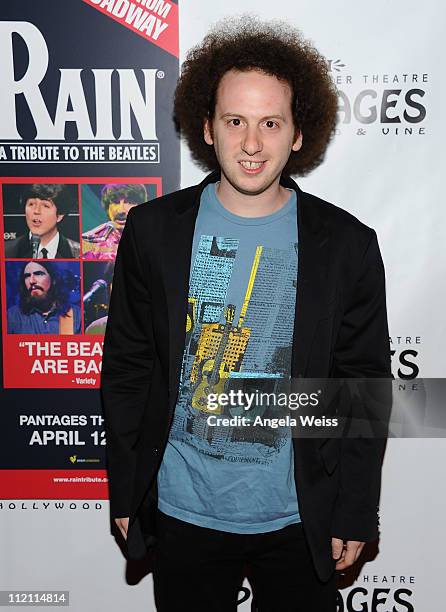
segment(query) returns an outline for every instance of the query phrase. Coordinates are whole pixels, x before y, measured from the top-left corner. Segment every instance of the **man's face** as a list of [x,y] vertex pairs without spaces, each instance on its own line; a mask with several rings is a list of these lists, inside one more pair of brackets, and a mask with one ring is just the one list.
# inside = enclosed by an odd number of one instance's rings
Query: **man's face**
[[130,209],[137,205],[135,204],[126,202],[123,198],[117,203],[111,203],[108,208],[108,215],[114,226],[114,227],[120,231],[123,231],[127,218],[128,213]]
[[217,159],[221,167],[222,175],[238,192],[249,195],[258,195],[265,191],[278,180],[292,150],[297,151],[302,147],[302,135],[296,133],[291,110],[292,93],[290,86],[274,77],[255,70],[243,72],[232,70],[223,75],[218,88],[215,114],[211,124],[207,119],[204,125],[204,137],[207,144],[214,146]]
[[36,262],[29,262],[26,266],[23,274],[25,286],[28,292],[29,297],[33,299],[32,301],[40,301],[45,299],[51,286],[51,277],[45,268]]
[[29,229],[32,233],[42,237],[53,232],[59,222],[63,219],[64,215],[57,213],[57,208],[53,201],[37,198],[30,198],[26,201],[25,210],[26,221]]

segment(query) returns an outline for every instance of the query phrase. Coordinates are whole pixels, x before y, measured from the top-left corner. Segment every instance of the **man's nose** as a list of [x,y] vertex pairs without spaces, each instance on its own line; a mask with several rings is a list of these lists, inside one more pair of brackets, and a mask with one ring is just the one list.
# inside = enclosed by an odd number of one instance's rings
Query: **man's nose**
[[250,156],[254,155],[262,150],[263,146],[260,135],[256,127],[248,127],[245,133],[245,137],[243,141],[241,146],[242,150],[246,152]]

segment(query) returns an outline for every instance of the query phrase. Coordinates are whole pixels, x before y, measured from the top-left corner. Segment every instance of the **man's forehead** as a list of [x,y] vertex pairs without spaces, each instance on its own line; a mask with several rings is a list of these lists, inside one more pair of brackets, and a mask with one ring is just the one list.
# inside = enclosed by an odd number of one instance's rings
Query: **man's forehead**
[[221,79],[217,90],[216,105],[221,113],[232,112],[236,114],[241,111],[236,106],[251,108],[262,113],[266,108],[273,113],[280,107],[289,105],[292,94],[291,88],[288,83],[262,71],[253,69],[245,71],[231,70],[225,73]]
[[47,204],[55,206],[54,202],[52,200],[43,198],[33,197],[27,199],[26,204],[33,204],[40,203]]
[[35,262],[29,262],[31,263],[27,264],[24,270],[24,274],[29,273],[41,272],[47,274],[48,274],[47,270],[42,266],[39,264]]

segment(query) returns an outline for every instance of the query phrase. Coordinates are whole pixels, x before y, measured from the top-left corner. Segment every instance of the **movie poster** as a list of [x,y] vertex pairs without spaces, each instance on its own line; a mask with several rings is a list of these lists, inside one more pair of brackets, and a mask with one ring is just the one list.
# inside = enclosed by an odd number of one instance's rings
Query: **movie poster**
[[99,393],[103,341],[113,280],[114,259],[130,208],[149,205],[156,197],[179,188],[179,142],[172,117],[173,94],[178,75],[178,4],[170,1],[71,0],[61,3],[28,0],[4,7],[0,24],[0,67],[2,94],[0,101],[0,218],[1,238],[0,251],[2,365],[2,422],[5,434],[0,456],[0,498],[107,498],[107,481],[104,462],[105,441]]

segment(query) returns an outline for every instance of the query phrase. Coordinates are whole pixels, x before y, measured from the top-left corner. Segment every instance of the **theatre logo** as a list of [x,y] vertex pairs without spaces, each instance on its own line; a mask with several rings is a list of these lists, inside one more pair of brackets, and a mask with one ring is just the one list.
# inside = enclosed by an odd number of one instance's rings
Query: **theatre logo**
[[409,381],[417,378],[420,371],[419,361],[420,357],[420,350],[422,346],[422,337],[419,335],[393,335],[389,337],[392,362],[392,373],[395,378]]
[[[0,163],[31,163],[35,162],[68,163],[160,163],[160,146],[157,134],[156,92],[159,79],[164,79],[165,72],[156,68],[54,68],[54,61],[50,61],[50,49],[41,31],[30,22],[6,21],[0,23],[0,73],[2,77],[2,92],[0,106]],[[32,121],[22,122],[18,105],[22,109],[24,99]],[[24,61],[23,44],[28,52]]]
[[410,575],[374,575],[364,574],[358,578],[354,586],[349,589],[339,589],[337,595],[337,612],[378,612],[386,610],[396,612],[414,612],[415,608],[414,599],[415,577]]
[[338,90],[339,99],[337,133],[341,134],[353,131],[361,137],[378,133],[386,137],[407,136],[425,136],[427,129],[427,96],[430,79],[428,73],[381,71],[370,73],[349,69],[348,63],[340,59],[328,60],[329,71]]

